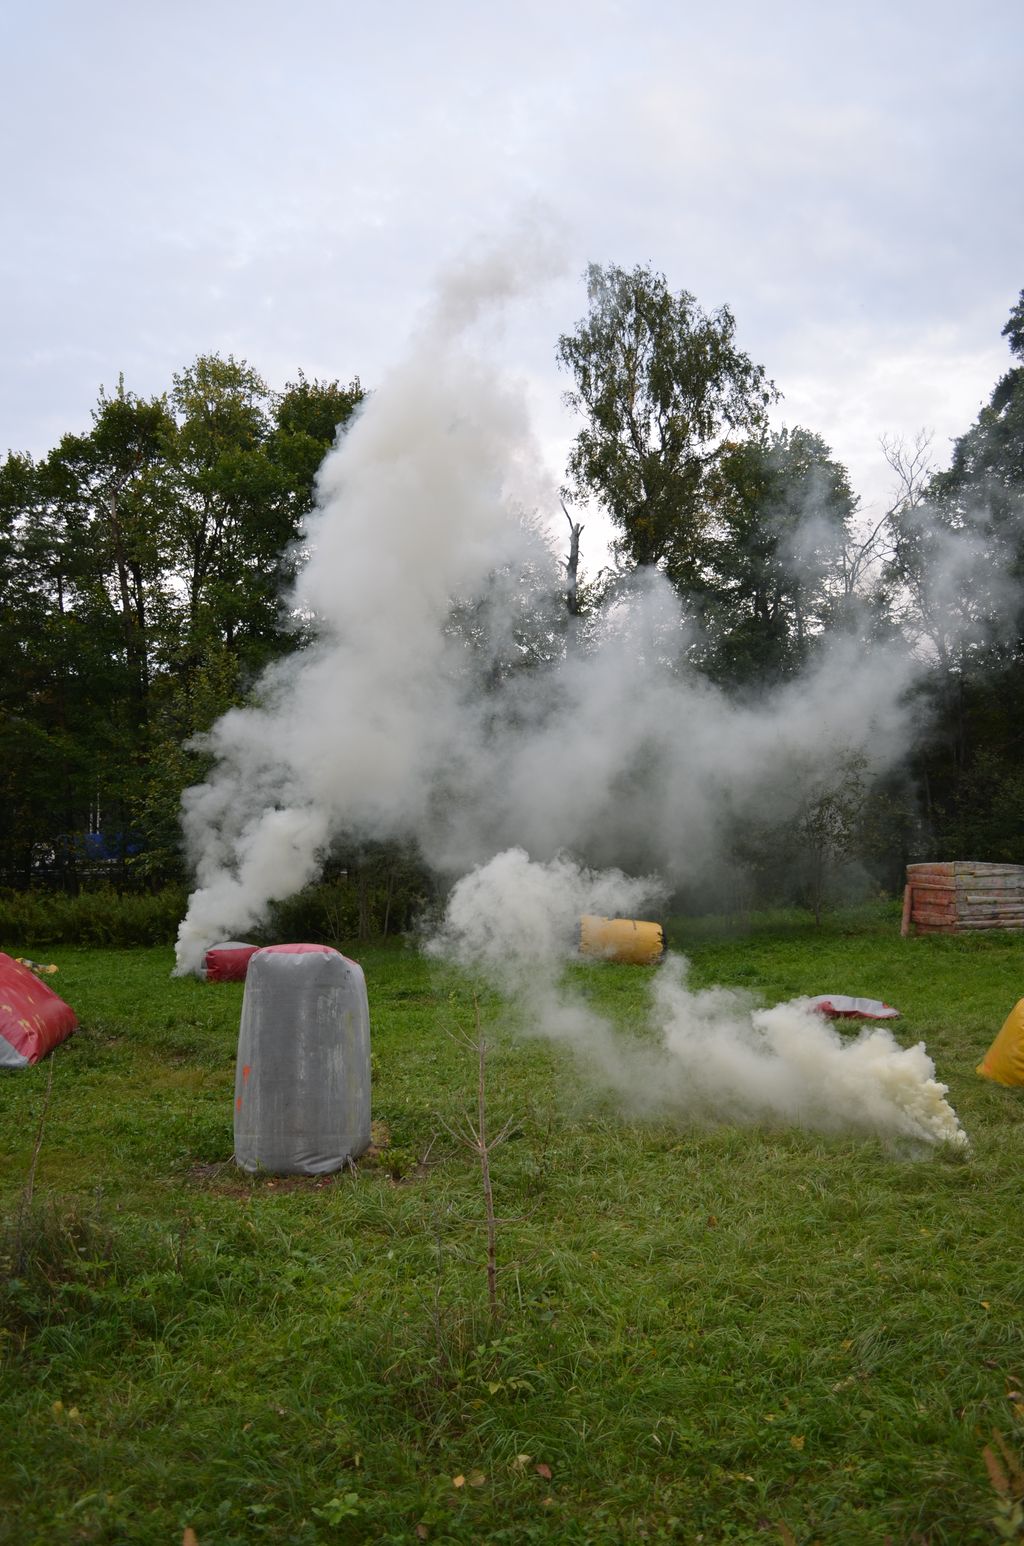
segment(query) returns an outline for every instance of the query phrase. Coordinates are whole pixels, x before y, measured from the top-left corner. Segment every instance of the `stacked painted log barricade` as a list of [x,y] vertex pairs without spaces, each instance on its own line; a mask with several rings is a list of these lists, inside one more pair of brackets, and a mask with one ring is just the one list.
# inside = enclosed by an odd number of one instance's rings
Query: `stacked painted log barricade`
[[943,863],[923,863],[908,865],[904,902],[902,932],[955,932],[999,929],[1024,930],[1024,865],[955,861]]

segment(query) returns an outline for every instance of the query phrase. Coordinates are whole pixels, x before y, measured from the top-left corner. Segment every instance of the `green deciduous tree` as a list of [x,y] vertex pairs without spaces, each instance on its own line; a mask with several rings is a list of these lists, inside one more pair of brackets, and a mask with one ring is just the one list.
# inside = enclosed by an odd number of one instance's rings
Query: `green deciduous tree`
[[185,619],[182,640],[191,665],[216,641],[253,659],[254,666],[277,631],[277,560],[295,530],[288,513],[282,509],[283,478],[265,453],[271,426],[269,389],[261,377],[245,363],[212,355],[200,357],[175,377],[171,400],[178,423],[174,454],[173,562],[184,591]]
[[289,632],[281,626],[280,591],[292,573],[292,551],[303,517],[313,505],[315,472],[338,432],[364,394],[356,379],[348,387],[298,378],[279,397],[271,393],[264,380],[245,362],[211,355],[201,356],[175,377],[171,401],[178,420],[172,470],[175,484],[172,561],[186,599],[182,644],[192,662],[217,643],[234,653],[250,675],[289,645]]
[[78,437],[68,437],[42,462],[11,456],[0,470],[0,507],[4,538],[3,604],[0,613],[5,665],[0,692],[0,759],[10,788],[0,866],[26,881],[41,862],[72,886],[80,869],[74,835],[94,830],[102,819],[112,829],[123,830],[133,747],[138,746],[145,720],[145,643],[134,636],[135,616],[123,616],[117,601],[119,582],[110,539],[110,506],[103,493],[101,455]]
[[181,789],[200,768],[183,743],[241,697],[264,662],[302,642],[278,603],[303,517],[313,504],[316,468],[363,395],[360,384],[298,380],[275,395],[245,362],[203,355],[176,377],[171,396],[145,400],[124,389],[101,394],[88,432],[68,436],[42,460],[11,455],[0,468],[0,745],[0,873],[27,884],[41,867],[73,886],[83,871],[83,835],[102,827],[108,837],[133,831],[146,843],[139,870],[165,879],[177,869],[177,808]]
[[200,357],[176,377],[171,401],[178,416],[168,475],[173,485],[173,512],[167,560],[178,587],[179,604],[149,743],[149,768],[138,793],[137,824],[147,844],[138,866],[163,877],[173,877],[178,864],[178,804],[182,788],[202,775],[203,761],[185,744],[244,696],[261,669],[273,659],[302,645],[302,636],[282,610],[282,591],[292,576],[303,518],[314,505],[317,468],[365,394],[356,378],[348,386],[299,378],[276,395],[247,363],[212,355]]
[[768,405],[778,396],[763,370],[735,345],[735,320],[727,306],[706,314],[688,291],[671,292],[664,277],[647,266],[626,269],[592,265],[586,273],[589,314],[558,341],[557,356],[576,381],[565,400],[585,418],[569,457],[570,491],[577,498],[594,497],[605,507],[619,531],[622,554],[631,564],[661,564],[684,587],[695,578],[700,545],[707,524],[709,488],[726,446],[744,435],[762,431]]
[[856,504],[846,471],[819,436],[798,426],[725,446],[720,456],[713,491],[712,512],[701,548],[700,577],[693,591],[702,609],[707,639],[702,662],[715,678],[730,683],[762,682],[797,671],[806,661],[810,646],[829,628],[839,626],[850,603],[845,562]]
[[123,381],[112,398],[101,392],[91,431],[84,436],[66,436],[45,463],[45,484],[62,489],[66,520],[81,558],[75,573],[80,593],[90,584],[101,586],[114,618],[129,711],[138,724],[146,719],[150,681],[161,623],[169,603],[166,542],[172,492],[167,474],[168,456],[173,447],[174,425],[164,399],[143,400],[124,390]]
[[926,481],[910,483],[891,513],[889,579],[902,625],[932,668],[927,690],[933,709],[933,733],[918,762],[935,837],[945,856],[984,859],[1021,851],[1009,832],[998,842],[989,814],[994,807],[1008,814],[1019,807],[1019,770],[1024,760],[1024,291],[1003,330],[1017,363],[1001,377],[974,424],[954,444],[950,467]]

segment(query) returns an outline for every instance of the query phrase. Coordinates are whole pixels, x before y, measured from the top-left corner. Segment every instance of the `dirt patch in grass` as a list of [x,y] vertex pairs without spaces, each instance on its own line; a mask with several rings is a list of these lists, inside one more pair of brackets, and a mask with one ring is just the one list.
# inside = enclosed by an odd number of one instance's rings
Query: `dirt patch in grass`
[[314,1176],[294,1175],[249,1175],[239,1169],[233,1159],[216,1162],[197,1162],[186,1168],[186,1179],[190,1184],[224,1195],[247,1195],[255,1192],[272,1191],[287,1192],[321,1190],[336,1183],[350,1174],[347,1168],[327,1174]]
[[[389,1153],[390,1135],[386,1123],[375,1120],[372,1124],[372,1143],[356,1161],[350,1161],[333,1172],[317,1175],[294,1175],[248,1174],[238,1169],[233,1157],[215,1162],[194,1162],[188,1166],[185,1173],[187,1181],[193,1185],[227,1195],[249,1194],[255,1191],[276,1191],[281,1192],[318,1191],[358,1174],[360,1168],[372,1171],[386,1170],[391,1162]],[[409,1172],[389,1177],[396,1182],[423,1178],[428,1172],[429,1166],[422,1162],[410,1167]]]

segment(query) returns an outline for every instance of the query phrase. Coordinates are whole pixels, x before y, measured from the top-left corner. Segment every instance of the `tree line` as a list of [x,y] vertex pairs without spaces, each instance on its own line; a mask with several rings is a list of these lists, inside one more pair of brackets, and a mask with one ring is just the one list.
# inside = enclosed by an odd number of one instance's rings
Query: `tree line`
[[243,696],[270,660],[302,645],[301,631],[281,612],[279,596],[293,566],[302,517],[312,508],[316,468],[364,394],[358,379],[346,384],[298,379],[277,394],[244,362],[212,355],[199,358],[175,377],[169,393],[144,400],[124,388],[101,394],[87,434],[69,434],[43,459],[10,453],[0,476],[0,881],[21,888],[42,880],[71,889],[100,876],[149,884],[181,878],[177,809],[181,790],[201,774],[203,763],[186,743]]
[[[658,566],[678,590],[691,625],[690,664],[730,694],[753,695],[798,675],[829,641],[843,635],[867,650],[880,641],[918,655],[922,733],[906,776],[869,789],[859,767],[847,763],[808,819],[810,847],[869,860],[885,849],[890,884],[907,858],[931,855],[1024,861],[1024,291],[1004,327],[1013,362],[941,471],[931,465],[927,441],[885,443],[895,491],[887,510],[867,520],[844,468],[813,429],[770,427],[777,388],[739,346],[730,309],[710,313],[651,268],[593,267],[587,271],[588,314],[556,344],[581,427],[571,449],[563,493],[571,531],[562,648],[586,648],[587,620],[605,594],[644,566]],[[88,433],[66,435],[45,458],[9,454],[0,471],[0,885],[76,889],[102,880],[140,889],[184,878],[177,823],[180,791],[205,771],[189,740],[246,695],[268,662],[305,644],[303,624],[281,612],[280,594],[300,556],[301,522],[314,503],[316,469],[365,395],[360,382],[297,380],[274,392],[246,362],[207,354],[176,375],[168,393],[144,400],[123,387],[100,395]],[[617,532],[612,564],[589,582],[579,568],[583,505],[596,499]],[[776,871],[765,840],[750,841],[749,864],[771,892]]]

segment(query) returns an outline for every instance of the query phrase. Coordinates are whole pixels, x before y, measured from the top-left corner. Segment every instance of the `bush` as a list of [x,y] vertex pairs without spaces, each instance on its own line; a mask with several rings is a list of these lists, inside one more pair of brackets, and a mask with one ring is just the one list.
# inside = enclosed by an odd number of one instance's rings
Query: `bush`
[[343,940],[355,938],[358,932],[358,900],[354,886],[325,883],[309,886],[294,896],[273,904],[266,925],[251,933],[254,939],[267,943],[283,940],[328,944],[334,946]]
[[139,895],[121,894],[109,889],[72,896],[62,893],[0,890],[0,942],[29,955],[37,946],[57,944],[108,947],[167,945],[173,942],[187,903],[187,895],[182,887],[170,887],[154,893]]
[[414,855],[396,845],[369,844],[352,854],[336,857],[328,867],[328,878],[272,906],[266,926],[252,937],[270,942],[276,940],[304,940],[336,946],[347,940],[383,938],[410,931],[432,894],[431,880]]

